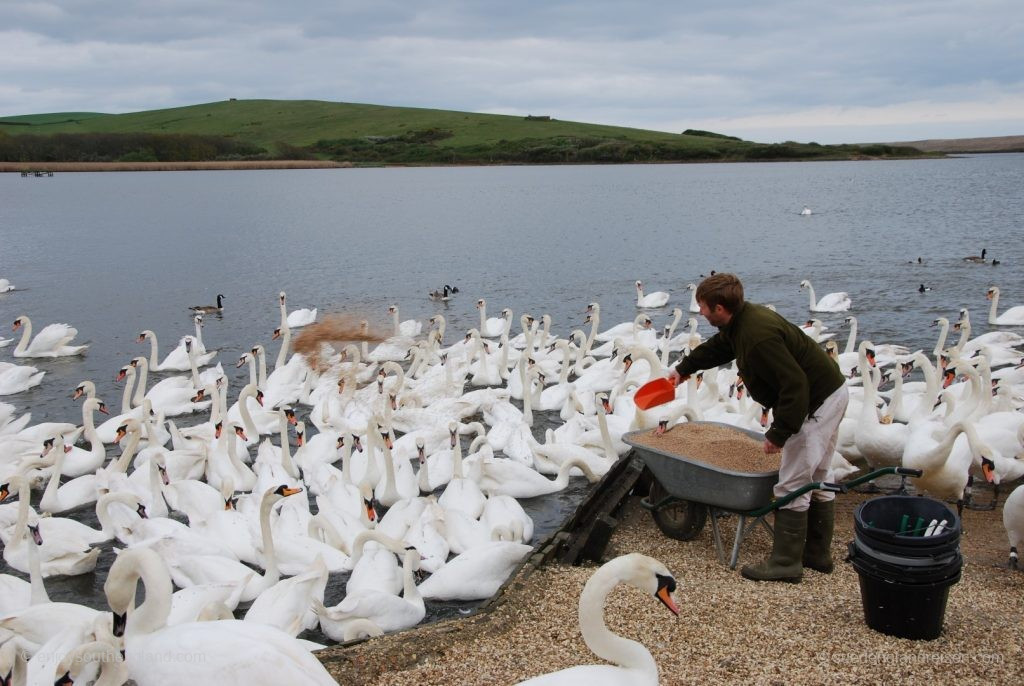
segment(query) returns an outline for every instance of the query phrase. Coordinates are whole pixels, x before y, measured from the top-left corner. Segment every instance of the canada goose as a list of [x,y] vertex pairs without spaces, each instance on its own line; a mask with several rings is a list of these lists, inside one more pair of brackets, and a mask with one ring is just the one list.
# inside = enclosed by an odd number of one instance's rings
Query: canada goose
[[189,309],[195,312],[207,314],[220,313],[223,311],[223,301],[226,297],[219,293],[216,297],[217,305],[211,305],[191,306]]
[[980,255],[967,256],[961,259],[966,262],[977,263],[984,263],[986,260],[986,255],[987,249],[983,248]]

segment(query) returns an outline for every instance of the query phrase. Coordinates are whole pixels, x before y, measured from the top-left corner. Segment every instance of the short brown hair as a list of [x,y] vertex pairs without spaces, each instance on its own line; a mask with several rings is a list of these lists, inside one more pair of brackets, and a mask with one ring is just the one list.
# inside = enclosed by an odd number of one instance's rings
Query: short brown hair
[[720,303],[729,313],[734,313],[744,304],[744,292],[742,282],[732,273],[717,273],[703,280],[697,288],[695,295],[697,300],[704,303],[710,310]]

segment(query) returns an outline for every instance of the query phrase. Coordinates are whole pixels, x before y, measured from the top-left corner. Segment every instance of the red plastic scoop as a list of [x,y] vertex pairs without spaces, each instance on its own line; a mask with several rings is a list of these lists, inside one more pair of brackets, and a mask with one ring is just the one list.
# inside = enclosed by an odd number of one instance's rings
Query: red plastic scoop
[[639,409],[644,410],[672,401],[675,397],[675,387],[669,379],[662,377],[651,381],[638,388],[634,396],[634,402]]

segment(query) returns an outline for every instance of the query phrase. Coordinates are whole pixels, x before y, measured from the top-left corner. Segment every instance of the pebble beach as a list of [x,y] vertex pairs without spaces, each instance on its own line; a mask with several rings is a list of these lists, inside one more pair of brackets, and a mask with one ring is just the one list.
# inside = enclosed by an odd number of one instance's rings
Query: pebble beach
[[[853,539],[853,513],[856,505],[873,495],[854,493],[839,496],[833,552],[838,565],[831,576],[806,570],[801,584],[749,582],[717,560],[709,526],[690,543],[666,538],[632,495],[622,508],[619,524],[606,550],[605,559],[636,551],[660,559],[675,575],[680,616],[674,617],[655,599],[621,584],[608,597],[604,619],[612,631],[645,644],[658,662],[661,684],[807,684],[946,683],[969,684],[1018,683],[1024,675],[1024,572],[1007,569],[1008,547],[1001,523],[1001,511],[965,510],[961,548],[965,559],[961,581],[950,588],[942,635],[934,641],[915,641],[880,634],[865,625],[857,574],[849,564],[842,564],[846,544]],[[574,665],[599,663],[582,641],[577,618],[578,594],[598,565],[566,566],[551,562],[536,568],[526,564],[489,610],[476,615],[321,651],[318,655],[339,683],[381,684],[507,684]],[[739,564],[760,559],[770,551],[770,537],[760,529],[743,543]],[[722,523],[728,541],[735,517]]]

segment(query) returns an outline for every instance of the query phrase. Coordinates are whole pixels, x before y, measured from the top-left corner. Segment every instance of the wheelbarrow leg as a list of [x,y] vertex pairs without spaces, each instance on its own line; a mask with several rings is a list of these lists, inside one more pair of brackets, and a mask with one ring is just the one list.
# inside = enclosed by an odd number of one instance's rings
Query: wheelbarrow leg
[[736,531],[733,544],[731,556],[729,563],[729,569],[735,569],[738,559],[739,552],[742,541],[746,533],[746,516],[739,513]]
[[719,512],[716,508],[708,507],[711,521],[713,538],[719,562],[724,564],[725,558],[722,539],[718,523]]

